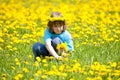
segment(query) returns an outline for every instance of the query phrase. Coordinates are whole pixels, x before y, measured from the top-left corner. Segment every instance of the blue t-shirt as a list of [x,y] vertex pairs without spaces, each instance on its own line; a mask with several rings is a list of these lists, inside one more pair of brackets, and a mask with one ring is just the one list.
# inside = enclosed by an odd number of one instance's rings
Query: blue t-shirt
[[52,39],[56,37],[58,37],[63,41],[61,42],[66,42],[68,47],[69,52],[70,51],[73,51],[74,50],[72,38],[71,34],[66,30],[60,34],[54,34],[49,31],[49,28],[47,28],[44,33],[44,41],[45,43],[47,39]]

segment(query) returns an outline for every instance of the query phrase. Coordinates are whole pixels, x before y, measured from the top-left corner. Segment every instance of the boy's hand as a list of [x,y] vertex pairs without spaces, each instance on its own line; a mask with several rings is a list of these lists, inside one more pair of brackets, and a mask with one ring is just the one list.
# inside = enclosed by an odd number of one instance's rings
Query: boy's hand
[[67,53],[63,52],[65,53],[62,53],[63,58],[64,57],[67,57],[68,56]]
[[68,55],[65,51],[64,49],[59,49],[58,52],[59,55],[63,57],[67,57]]
[[61,56],[64,51],[64,49],[59,49],[58,52],[59,56],[60,54]]
[[61,60],[59,61],[63,60],[63,57],[60,56],[56,59],[59,60]]

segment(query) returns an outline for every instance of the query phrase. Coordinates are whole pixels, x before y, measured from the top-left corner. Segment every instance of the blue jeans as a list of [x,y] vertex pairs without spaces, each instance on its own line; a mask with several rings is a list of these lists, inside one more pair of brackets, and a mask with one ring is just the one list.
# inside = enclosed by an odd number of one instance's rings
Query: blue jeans
[[[39,56],[44,56],[42,57],[49,56],[50,56],[50,54],[46,48],[46,46],[45,45],[38,42],[34,44],[32,48],[34,56],[34,60],[36,61],[36,57]],[[56,46],[58,46],[56,45],[62,43],[61,39],[57,37],[53,39],[52,38],[51,44],[56,52],[57,52]]]

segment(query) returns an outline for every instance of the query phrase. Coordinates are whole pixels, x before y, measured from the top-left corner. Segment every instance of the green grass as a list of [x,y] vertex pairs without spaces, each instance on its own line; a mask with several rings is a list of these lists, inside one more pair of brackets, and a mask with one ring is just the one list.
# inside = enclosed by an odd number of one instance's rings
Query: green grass
[[[1,0],[0,3],[0,59],[0,80],[87,80],[120,80],[120,27],[119,15],[120,17],[119,5],[119,1],[114,1],[105,0],[101,1],[97,0],[75,0],[77,1],[71,0],[61,0],[56,1],[52,0],[46,0],[42,2],[41,0],[29,0],[31,1],[21,0],[17,1],[13,0]],[[46,59],[41,57],[41,61],[39,62],[34,62],[33,56],[32,47],[35,42],[39,42],[43,43],[43,32],[45,29],[47,24],[45,20],[47,19],[50,14],[53,10],[63,12],[65,15],[68,27],[68,31],[72,34],[74,43],[75,51],[71,52],[69,56],[62,61],[56,60],[57,59],[52,59],[48,60]],[[6,47],[10,44],[11,48]],[[43,60],[47,60],[45,63]],[[61,7],[61,5],[63,6],[65,7]],[[109,8],[107,7],[105,6],[109,6]],[[112,79],[107,79],[110,78]]]
[[[0,74],[4,74],[4,72],[7,76],[6,78],[9,80],[15,79],[13,78],[19,73],[23,74],[24,77],[21,79],[27,79],[27,80],[33,77],[33,78],[35,77],[34,74],[35,74],[37,70],[43,71],[44,73],[44,70],[48,70],[48,71],[52,70],[52,66],[55,65],[59,68],[62,65],[67,65],[71,67],[73,67],[75,63],[73,60],[77,60],[78,64],[79,62],[81,67],[90,66],[95,62],[100,62],[100,64],[104,64],[105,65],[109,63],[107,62],[119,62],[120,60],[120,42],[114,42],[102,44],[100,46],[86,45],[80,44],[80,42],[79,41],[80,46],[77,48],[75,47],[75,51],[70,53],[70,55],[68,59],[70,61],[58,61],[54,59],[52,60],[47,60],[47,62],[48,66],[46,67],[43,66],[44,63],[40,62],[38,67],[36,67],[32,64],[34,64],[33,58],[29,59],[28,56],[28,55],[32,55],[33,57],[32,48],[33,43],[27,44],[19,44],[15,45],[18,49],[18,51],[17,52],[11,51],[6,49],[0,52],[1,53],[0,56],[1,63],[0,64]],[[83,73],[77,72],[72,72],[64,71],[65,73],[67,72],[67,77],[56,76],[54,75],[46,77],[50,80],[62,80],[60,79],[64,78],[68,80],[71,78],[74,78],[76,80],[81,79],[83,80],[87,78],[85,77],[89,77]],[[17,66],[15,62],[15,58],[18,58],[20,62],[20,66]],[[29,73],[25,73],[21,70],[25,67],[29,69]],[[74,41],[75,46],[77,44],[78,44],[77,39],[75,39]],[[30,63],[28,65],[24,64],[24,60]],[[10,67],[13,66],[17,69],[14,70]],[[37,80],[37,76],[35,79]],[[43,79],[40,77],[39,77],[39,78]],[[43,72],[42,74],[44,74]],[[69,71],[69,68],[68,69]],[[86,69],[87,71],[87,68]]]

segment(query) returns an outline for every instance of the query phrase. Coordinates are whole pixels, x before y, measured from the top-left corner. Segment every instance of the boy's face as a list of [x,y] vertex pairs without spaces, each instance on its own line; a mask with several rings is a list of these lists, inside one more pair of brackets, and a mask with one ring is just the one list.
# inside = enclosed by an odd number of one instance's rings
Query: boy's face
[[61,34],[63,30],[63,25],[61,26],[53,26],[53,30],[55,34]]
[[55,22],[53,26],[53,30],[55,34],[61,34],[63,30],[63,24],[62,23],[58,21],[59,22]]

